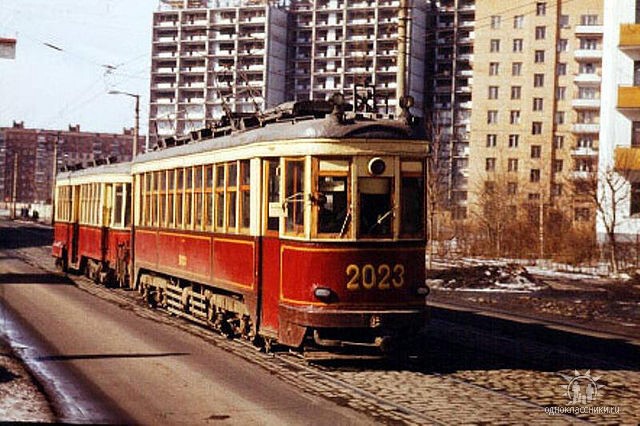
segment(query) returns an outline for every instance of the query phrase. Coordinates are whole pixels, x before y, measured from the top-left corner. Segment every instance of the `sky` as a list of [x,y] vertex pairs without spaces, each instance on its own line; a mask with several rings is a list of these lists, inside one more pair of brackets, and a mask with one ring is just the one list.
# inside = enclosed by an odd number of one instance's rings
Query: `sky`
[[140,95],[140,132],[146,136],[148,130],[149,88],[152,14],[158,7],[158,0],[0,0],[0,38],[17,38],[16,60],[0,59],[0,127],[12,126],[13,121],[23,121],[26,128],[65,130],[71,125],[79,124],[82,131],[120,133],[124,127],[134,127],[135,99],[128,96],[107,94],[111,89]]

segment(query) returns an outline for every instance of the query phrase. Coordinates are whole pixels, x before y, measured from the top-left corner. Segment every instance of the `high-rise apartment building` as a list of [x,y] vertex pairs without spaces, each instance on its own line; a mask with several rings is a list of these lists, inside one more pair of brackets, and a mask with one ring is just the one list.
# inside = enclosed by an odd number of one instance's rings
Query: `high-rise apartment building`
[[434,154],[439,156],[440,184],[443,188],[444,199],[451,211],[453,218],[462,219],[466,216],[467,207],[469,146],[472,108],[472,95],[474,46],[475,32],[475,0],[441,0],[436,6],[436,19],[432,29],[435,61],[431,88],[433,112],[430,116],[434,130]]
[[606,225],[612,226],[618,240],[636,243],[640,230],[640,0],[605,0],[604,25],[605,30],[602,80],[602,95],[599,161],[600,176],[599,197],[603,202],[604,210],[598,214],[597,233],[600,243],[608,240]]
[[599,143],[603,41],[603,0],[586,0],[578,2],[569,0],[547,1],[514,0],[510,2],[484,0],[476,2],[471,127],[469,166],[469,209],[480,209],[481,198],[489,191],[504,190],[504,197],[512,201],[515,215],[520,205],[551,205],[566,208],[574,220],[592,220],[595,212],[587,194],[576,192],[573,183],[578,179],[589,178],[597,169]]
[[160,10],[154,13],[153,28],[149,132],[152,146],[156,138],[185,134],[204,127],[224,115],[225,111],[248,112],[266,109],[285,101],[285,81],[287,14],[282,8],[268,5],[264,2],[185,0],[181,1],[162,2]]
[[[290,6],[290,33],[292,61],[288,70],[290,81],[288,98],[293,100],[326,99],[338,91],[344,92],[347,97],[354,92],[354,85],[362,88],[366,86],[376,94],[375,108],[372,101],[370,107],[380,113],[393,113],[396,105],[399,0],[292,0]],[[416,111],[422,113],[424,94],[427,2],[423,0],[407,0],[407,55],[406,94],[413,96]]]
[[[55,160],[57,169],[65,165],[73,165],[81,163],[88,166],[95,160],[105,160],[110,157],[115,161],[130,161],[132,152],[133,129],[124,129],[122,134],[86,132],[80,131],[80,125],[71,126],[65,131],[25,128],[23,122],[14,122],[12,127],[0,127],[0,202],[11,202],[15,193],[17,203],[50,203],[52,193],[54,162]],[[141,152],[145,142],[145,137],[141,135],[138,139],[138,152]]]

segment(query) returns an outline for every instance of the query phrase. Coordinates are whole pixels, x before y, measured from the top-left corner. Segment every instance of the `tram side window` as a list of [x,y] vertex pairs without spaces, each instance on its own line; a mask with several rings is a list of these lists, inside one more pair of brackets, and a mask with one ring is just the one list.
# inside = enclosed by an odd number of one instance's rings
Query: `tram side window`
[[143,214],[144,212],[144,216],[143,225],[150,226],[152,223],[151,206],[152,206],[151,202],[152,194],[151,187],[152,189],[151,182],[151,173],[146,173],[144,176],[144,202],[145,204]]
[[131,216],[132,218],[131,211],[131,195],[132,193],[131,188],[131,184],[126,184],[125,187],[124,201],[123,202],[125,207],[124,216],[124,223],[126,227],[131,226],[132,221]]
[[194,168],[185,168],[185,179],[184,202],[184,229],[192,229],[193,209],[192,203],[193,199],[193,182],[194,184],[193,177]]
[[409,236],[423,236],[424,230],[424,177],[422,173],[422,163],[418,162],[403,162],[401,166],[401,191],[400,195],[401,213],[401,234]]
[[222,230],[224,226],[224,221],[225,217],[224,213],[225,209],[225,165],[216,165],[216,175],[215,179],[216,185],[215,191],[216,221],[216,230]]
[[167,215],[166,222],[168,227],[173,227],[175,224],[174,214],[175,194],[175,170],[169,170],[167,173],[167,190],[168,194],[167,203]]
[[113,227],[123,227],[122,212],[124,199],[124,195],[123,190],[124,185],[116,184],[115,187],[114,201],[113,212]]
[[102,226],[110,226],[112,222],[113,202],[113,188],[114,184],[104,184],[104,191],[102,213]]
[[196,230],[201,230],[203,222],[203,190],[202,186],[203,178],[203,170],[202,166],[195,166],[194,169],[194,210],[193,214],[194,218],[194,225]]
[[321,160],[318,167],[317,190],[315,196],[317,208],[317,233],[325,233],[338,234],[342,237],[349,232],[349,228],[351,216],[349,210],[349,186],[348,179],[349,163],[346,161],[339,161]]
[[203,208],[204,222],[205,226],[207,230],[211,230],[213,225],[213,166],[209,165],[205,167],[204,209]]
[[304,234],[304,184],[305,166],[304,159],[298,160],[285,160],[285,199],[286,207],[285,232],[297,235]]
[[176,228],[181,228],[183,225],[183,204],[184,182],[184,169],[176,169],[176,175],[175,210],[175,224]]
[[162,202],[162,197],[161,192],[164,181],[164,172],[158,171],[154,173],[153,183],[154,187],[153,210],[153,222],[154,226],[160,226],[161,222],[161,216],[160,214]]
[[392,178],[370,178],[360,177],[358,182],[360,202],[359,233],[360,237],[389,237],[392,235],[393,211],[392,194],[391,190],[392,186]]
[[238,172],[238,167],[236,162],[233,162],[228,165],[227,188],[227,226],[228,230],[235,230],[237,223],[236,219],[237,211],[237,194]]
[[250,163],[248,160],[240,161],[240,183],[239,187],[240,195],[240,228],[246,232],[250,226]]
[[280,202],[280,176],[279,159],[268,159],[265,166],[267,175],[266,182],[267,187],[266,191],[267,197],[267,231],[279,231],[279,223],[280,213],[282,210],[282,206]]
[[157,184],[158,192],[157,221],[157,226],[161,227],[165,226],[166,222],[166,199],[167,195],[166,186],[166,171],[162,170],[164,171],[157,172]]

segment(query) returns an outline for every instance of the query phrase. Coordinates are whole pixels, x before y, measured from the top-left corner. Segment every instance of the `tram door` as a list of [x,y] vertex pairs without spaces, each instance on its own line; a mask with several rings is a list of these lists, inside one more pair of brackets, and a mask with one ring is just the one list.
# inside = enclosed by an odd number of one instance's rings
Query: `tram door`
[[263,235],[261,239],[261,279],[260,292],[261,306],[260,329],[263,334],[277,336],[279,323],[278,318],[280,266],[280,241],[279,236],[280,218],[283,212],[280,196],[280,160],[276,158],[263,161],[263,193],[262,200],[263,206],[262,210],[263,218]]
[[78,250],[79,228],[79,212],[80,186],[78,185],[73,186],[71,197],[72,197],[71,204],[72,205],[71,218],[72,235],[69,241],[69,250],[70,256],[69,263],[74,264],[78,263]]

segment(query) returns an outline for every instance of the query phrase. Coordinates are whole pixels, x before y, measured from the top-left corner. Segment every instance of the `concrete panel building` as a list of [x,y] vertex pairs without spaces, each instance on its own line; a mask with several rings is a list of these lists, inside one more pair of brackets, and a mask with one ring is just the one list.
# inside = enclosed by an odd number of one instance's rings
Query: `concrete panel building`
[[[375,105],[370,107],[380,113],[393,113],[396,105],[398,33],[399,0],[292,0],[290,6],[290,20],[291,60],[288,71],[290,81],[288,98],[293,100],[326,99],[338,91],[344,92],[347,97],[353,93],[354,86],[367,86],[376,93]],[[423,0],[410,0],[408,10],[407,71],[406,76],[407,94],[413,96],[416,102],[414,110],[422,114],[424,102],[425,60],[427,2]]]
[[[604,201],[604,210],[598,214],[597,233],[599,241],[603,242],[608,240],[606,225],[612,226],[618,240],[637,244],[640,233],[640,2],[636,0],[606,0],[604,16],[604,43],[602,97],[600,127],[600,150],[599,165],[600,173],[599,198]],[[616,190],[612,190],[608,182],[615,184]]]
[[203,128],[229,111],[238,112],[251,112],[275,106],[285,100],[285,82],[287,15],[282,8],[263,4],[264,2],[214,1],[185,1],[160,2],[160,10],[154,13],[153,20],[152,63],[150,97],[150,144],[154,146],[155,138],[186,134],[191,131]]
[[599,145],[603,43],[603,0],[561,1],[556,2],[517,0],[507,3],[488,0],[476,3],[475,16],[476,21],[474,47],[471,131],[469,151],[469,210],[478,209],[484,193],[497,187],[504,188],[505,196],[513,202],[514,215],[518,206],[559,206],[567,210],[575,221],[590,221],[595,213],[587,194],[574,191],[575,179],[584,179],[596,172]]

